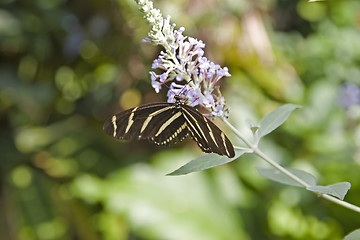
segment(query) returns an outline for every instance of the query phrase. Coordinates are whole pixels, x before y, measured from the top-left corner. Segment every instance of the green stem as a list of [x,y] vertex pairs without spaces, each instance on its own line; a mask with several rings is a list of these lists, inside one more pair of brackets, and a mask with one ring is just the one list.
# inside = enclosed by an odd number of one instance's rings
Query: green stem
[[[224,118],[221,119],[232,129],[232,130],[248,147],[252,149],[254,153],[263,159],[275,168],[290,178],[302,185],[305,189],[309,187],[310,187],[310,185],[299,178],[295,175],[290,172],[274,161],[260,150],[257,146],[249,142],[237,129]],[[333,202],[344,207],[352,210],[356,212],[360,213],[360,207],[357,206],[344,201],[327,194],[318,193],[319,196],[323,198]]]
[[257,147],[251,143],[236,129],[233,125],[228,122],[226,118],[221,118],[230,128],[247,146],[252,149],[254,149]]
[[255,150],[254,148],[254,153],[263,159],[275,168],[281,172],[285,175],[294,180],[300,184],[305,188],[310,187],[310,185],[299,178],[295,175],[290,172],[286,169],[274,161],[262,152],[260,149],[256,148]]
[[323,198],[333,202],[344,207],[352,210],[356,212],[360,213],[360,207],[357,206],[344,201],[327,194],[319,194],[319,196]]

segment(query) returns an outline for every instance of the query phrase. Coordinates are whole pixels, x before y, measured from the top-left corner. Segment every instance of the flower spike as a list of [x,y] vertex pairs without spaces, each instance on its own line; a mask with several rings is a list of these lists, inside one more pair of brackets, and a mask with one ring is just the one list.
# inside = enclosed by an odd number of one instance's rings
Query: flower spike
[[[161,90],[162,85],[170,81],[176,80],[171,83],[168,93],[168,102],[175,102],[174,98],[175,94],[184,93],[186,102],[189,106],[196,106],[198,105],[207,109],[210,117],[223,117],[227,118],[229,114],[229,108],[225,105],[225,100],[216,84],[221,78],[231,76],[227,67],[222,68],[204,57],[204,51],[205,43],[201,40],[183,35],[185,28],[181,26],[178,30],[174,29],[176,25],[170,23],[170,15],[163,18],[159,10],[153,7],[153,3],[148,0],[137,0],[145,19],[152,27],[152,28],[143,42],[158,45],[162,45],[166,51],[161,51],[159,57],[153,61],[152,68],[164,71],[160,74],[150,71],[152,88],[153,87],[157,93]],[[180,83],[185,81],[184,86]]]

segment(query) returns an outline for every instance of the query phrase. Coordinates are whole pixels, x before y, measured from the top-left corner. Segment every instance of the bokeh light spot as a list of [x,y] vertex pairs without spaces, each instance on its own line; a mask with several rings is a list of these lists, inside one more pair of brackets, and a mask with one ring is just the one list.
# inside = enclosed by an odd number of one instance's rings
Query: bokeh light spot
[[311,234],[314,238],[315,239],[327,239],[329,238],[330,230],[328,226],[328,225],[323,222],[320,221],[314,217],[309,217],[309,229]]
[[97,46],[91,41],[85,41],[81,44],[80,49],[80,55],[86,60],[87,60],[91,59],[95,57],[99,50]]
[[28,167],[23,166],[19,166],[13,170],[11,175],[13,183],[18,187],[20,188],[24,188],[31,184],[32,179],[32,175],[30,169],[29,171]]
[[17,147],[19,151],[26,153],[32,152],[40,147],[47,145],[51,140],[52,139],[52,135],[48,129],[41,127],[34,127],[32,128],[28,128],[24,129],[17,134],[15,138],[16,147]]
[[58,155],[63,156],[67,156],[78,150],[79,146],[78,142],[73,139],[68,137],[64,137],[55,144],[52,148],[52,150],[56,152]]
[[76,81],[76,76],[72,68],[65,66],[61,66],[57,71],[55,77],[55,81],[58,88],[62,91],[63,95],[64,98],[69,101],[74,101],[78,99],[82,94],[82,90],[81,85],[80,83]]
[[45,240],[52,239],[61,239],[61,238],[65,232],[65,226],[61,221],[54,219],[56,220],[41,223],[37,226],[36,231],[39,238],[40,239],[47,239]]
[[131,108],[139,105],[141,101],[141,95],[139,91],[135,89],[128,89],[122,94],[119,100],[119,103],[122,108],[125,109]]
[[19,230],[18,235],[18,239],[36,239],[36,235],[35,231],[32,227],[28,225],[26,225],[22,226]]
[[105,189],[100,180],[100,179],[93,175],[88,174],[84,174],[76,178],[71,187],[71,189],[72,193],[76,196],[84,196],[85,201],[89,202],[90,203],[94,203],[98,201],[104,194]]
[[320,2],[310,2],[303,0],[299,2],[297,6],[297,10],[300,16],[304,19],[308,21],[318,21],[322,19],[326,16],[326,3]]
[[54,164],[52,168],[48,169],[47,173],[51,176],[56,177],[71,177],[75,175],[78,171],[78,166],[75,160],[76,159],[53,159]]
[[112,64],[108,63],[105,63],[96,68],[95,73],[96,77],[101,84],[107,83],[113,80],[117,74],[118,71],[116,66]]
[[65,66],[61,66],[56,72],[55,77],[55,82],[57,86],[60,90],[70,82],[74,81],[75,75],[74,71],[69,67]]
[[8,11],[0,9],[0,34],[3,36],[13,36],[19,34],[21,31],[21,27],[18,19],[15,17]]

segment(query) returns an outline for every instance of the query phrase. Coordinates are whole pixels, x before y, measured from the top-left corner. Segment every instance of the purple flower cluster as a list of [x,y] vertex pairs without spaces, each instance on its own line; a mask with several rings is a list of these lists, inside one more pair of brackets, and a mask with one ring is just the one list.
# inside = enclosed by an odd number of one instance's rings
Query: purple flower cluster
[[[229,110],[225,104],[225,100],[216,84],[223,76],[230,76],[227,67],[222,68],[218,65],[213,63],[203,56],[205,44],[200,40],[182,35],[184,28],[177,30],[173,30],[174,41],[172,42],[171,47],[161,52],[159,57],[153,61],[152,68],[162,70],[162,74],[157,74],[152,71],[150,73],[152,86],[158,94],[163,84],[173,81],[170,85],[168,93],[168,102],[175,102],[174,95],[182,94],[187,104],[194,106],[199,105],[209,110],[209,116],[216,117],[228,117]],[[163,21],[170,21],[168,17]],[[149,41],[148,37],[145,42]]]
[[344,83],[341,88],[340,90],[339,99],[340,104],[345,108],[349,108],[355,105],[360,105],[360,90],[358,86],[352,83]]
[[159,10],[153,7],[153,3],[149,0],[135,0],[138,4],[146,20],[152,27],[147,38],[142,41],[145,42],[163,46],[165,50],[160,52],[159,57],[153,61],[152,68],[161,70],[162,72],[158,74],[153,71],[150,72],[152,86],[158,94],[164,84],[171,82],[168,93],[168,102],[175,102],[174,96],[178,95],[189,105],[194,106],[198,105],[207,109],[210,117],[228,117],[229,110],[226,106],[224,97],[222,96],[217,83],[222,77],[230,76],[227,67],[222,68],[207,59],[204,55],[204,50],[205,45],[202,41],[191,37],[183,36],[185,28],[181,27],[176,31],[175,24],[170,24],[170,16],[163,18]]

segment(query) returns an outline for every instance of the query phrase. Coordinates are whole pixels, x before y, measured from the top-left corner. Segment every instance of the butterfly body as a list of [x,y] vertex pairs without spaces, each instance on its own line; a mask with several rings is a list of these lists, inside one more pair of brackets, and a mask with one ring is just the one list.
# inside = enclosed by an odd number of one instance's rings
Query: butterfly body
[[222,155],[226,155],[229,157],[235,157],[233,146],[230,141],[225,135],[213,122],[206,118],[194,108],[183,103],[177,98],[175,103],[169,103],[163,102],[146,104],[130,109],[126,110],[114,115],[106,121],[103,128],[105,133],[117,139],[134,140],[140,140],[145,139],[157,145],[167,145],[171,143],[176,143],[181,141],[190,135],[192,139],[196,141],[201,150],[207,153],[213,152]]

